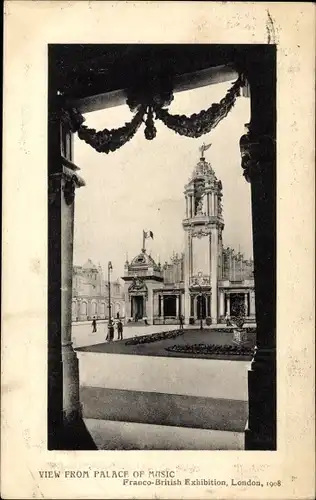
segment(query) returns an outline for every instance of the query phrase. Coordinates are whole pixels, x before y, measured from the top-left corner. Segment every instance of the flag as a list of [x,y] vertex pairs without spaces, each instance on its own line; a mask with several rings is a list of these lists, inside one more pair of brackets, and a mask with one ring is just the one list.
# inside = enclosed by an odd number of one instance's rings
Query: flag
[[152,231],[144,231],[144,236],[147,240],[147,238],[152,238],[153,240],[154,236]]

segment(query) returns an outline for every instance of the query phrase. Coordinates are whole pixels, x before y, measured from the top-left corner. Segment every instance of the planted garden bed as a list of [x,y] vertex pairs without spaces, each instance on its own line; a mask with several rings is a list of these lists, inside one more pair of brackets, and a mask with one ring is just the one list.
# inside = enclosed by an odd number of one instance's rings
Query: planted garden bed
[[205,355],[218,355],[241,356],[252,356],[254,353],[254,348],[244,346],[232,345],[227,345],[205,344],[201,343],[199,344],[195,344],[175,345],[164,348],[168,351],[186,354]]
[[176,330],[163,332],[135,337],[126,341],[124,345],[135,345],[146,344],[155,342],[163,340],[176,338],[184,334],[184,330],[182,329],[180,330]]

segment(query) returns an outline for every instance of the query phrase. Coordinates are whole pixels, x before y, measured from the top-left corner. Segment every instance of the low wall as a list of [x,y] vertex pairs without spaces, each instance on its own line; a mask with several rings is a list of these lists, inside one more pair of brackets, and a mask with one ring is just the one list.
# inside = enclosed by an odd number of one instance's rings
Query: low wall
[[243,432],[248,418],[248,401],[247,378],[250,363],[241,361],[227,361],[172,358],[103,353],[95,353],[76,351],[79,359],[81,400],[84,418],[194,428],[234,432]]

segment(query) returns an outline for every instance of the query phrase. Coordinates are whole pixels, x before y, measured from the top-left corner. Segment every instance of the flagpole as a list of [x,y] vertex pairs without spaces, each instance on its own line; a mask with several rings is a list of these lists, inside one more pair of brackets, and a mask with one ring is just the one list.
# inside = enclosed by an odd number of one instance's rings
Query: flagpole
[[143,229],[143,246],[142,250],[145,254],[146,249],[145,251],[145,241],[146,235],[145,237],[145,232]]

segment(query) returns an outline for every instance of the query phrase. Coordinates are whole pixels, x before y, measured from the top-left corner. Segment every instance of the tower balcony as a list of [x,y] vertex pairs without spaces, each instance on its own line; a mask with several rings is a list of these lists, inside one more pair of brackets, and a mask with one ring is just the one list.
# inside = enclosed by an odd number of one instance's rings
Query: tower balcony
[[189,278],[189,286],[192,287],[209,287],[211,284],[211,277],[208,275],[194,275]]

